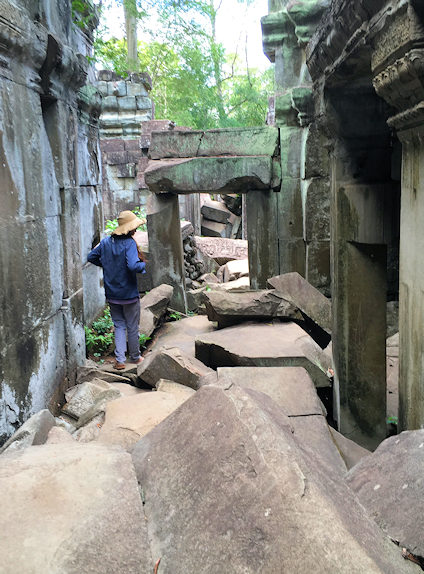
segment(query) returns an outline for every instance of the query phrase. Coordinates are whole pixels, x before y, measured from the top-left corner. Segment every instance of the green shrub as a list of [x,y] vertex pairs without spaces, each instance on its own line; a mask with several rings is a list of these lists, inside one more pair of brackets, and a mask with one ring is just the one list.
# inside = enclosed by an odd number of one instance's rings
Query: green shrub
[[110,313],[110,309],[106,308],[102,316],[95,321],[93,323],[91,328],[84,326],[87,353],[96,356],[107,353],[114,341],[113,324]]
[[[118,227],[118,222],[117,218],[112,220],[107,220],[105,224],[105,230],[107,234],[112,234],[114,230]],[[141,219],[145,219],[146,217],[146,213],[145,208],[144,208],[140,206],[132,210],[132,211],[135,215]],[[144,224],[137,229],[143,231],[147,231],[147,226],[148,225]]]

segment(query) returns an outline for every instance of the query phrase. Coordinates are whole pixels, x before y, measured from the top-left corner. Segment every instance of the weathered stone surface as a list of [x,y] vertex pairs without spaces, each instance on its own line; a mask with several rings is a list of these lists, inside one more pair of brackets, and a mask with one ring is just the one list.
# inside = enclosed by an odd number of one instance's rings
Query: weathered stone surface
[[[186,318],[177,321],[165,323],[155,337],[150,348],[152,352],[160,349],[163,347],[171,348],[172,347],[177,347],[185,354],[195,358],[195,346],[194,341],[196,336],[214,331],[214,325],[204,316],[200,315]],[[163,377],[169,379],[166,375]]]
[[202,219],[201,226],[201,232],[203,236],[210,237],[215,237],[226,238],[226,223],[220,223],[213,221]]
[[138,367],[137,372],[139,379],[153,387],[161,378],[167,378],[173,381],[195,389],[199,388],[199,381],[201,377],[208,375],[212,371],[205,364],[176,347],[162,347],[162,348],[147,355],[144,360]]
[[331,332],[331,302],[323,295],[305,280],[302,276],[295,272],[268,279],[268,284],[282,294],[284,298],[290,301],[318,325],[327,332]]
[[424,459],[424,429],[403,432],[399,435],[391,437],[382,442],[374,453],[360,461],[347,475],[347,482],[356,494],[362,504],[385,532],[394,540],[398,541],[401,547],[406,547],[412,554],[424,558],[424,497],[423,493]]
[[229,261],[220,268],[217,273],[217,277],[220,281],[225,283],[231,281],[235,280],[241,277],[248,276],[249,274],[249,263],[247,258],[245,259],[241,259]]
[[205,218],[216,222],[223,223],[227,223],[231,213],[222,202],[213,200],[209,198],[201,207],[201,213]]
[[220,238],[207,238],[195,236],[195,243],[198,250],[216,261],[219,265],[223,265],[231,260],[238,259],[246,259],[248,254],[248,245],[247,240],[235,240]]
[[245,291],[250,290],[250,280],[248,276],[243,276],[225,283],[218,283],[210,286],[215,290],[224,291]]
[[252,128],[232,128],[201,131],[179,132],[167,132],[153,133],[149,152],[151,159],[172,158],[186,158],[201,156],[221,156],[276,155],[278,150],[278,130],[272,127],[256,127]]
[[147,336],[151,335],[161,319],[166,312],[169,303],[172,297],[173,291],[173,287],[169,285],[163,284],[153,289],[142,298],[140,302],[140,321],[139,326],[140,332]]
[[118,445],[125,449],[130,451],[136,442],[142,437],[149,432],[191,396],[189,393],[174,392],[152,391],[135,396],[126,397],[110,402],[106,407],[105,420],[96,439],[99,443],[111,445]]
[[320,415],[324,413],[322,404],[318,397],[313,381],[307,371],[300,367],[219,367],[217,370],[218,382],[223,384],[227,389],[232,384],[253,389],[269,395],[276,404],[282,408],[284,413],[290,417]]
[[142,505],[136,478],[130,456],[122,451],[98,445],[54,444],[33,447],[17,453],[5,453],[0,459],[0,489],[2,493],[2,512],[0,517],[2,568],[3,572],[60,572],[64,574],[75,574],[79,572],[130,574],[139,574],[151,572],[153,568]]
[[212,333],[196,337],[195,343],[196,349],[196,357],[206,365],[213,368],[227,366],[281,366],[304,367],[309,373],[316,386],[329,386],[329,380],[316,366],[310,362],[299,345],[298,340],[305,336],[305,332],[297,324],[289,322],[273,324],[247,323],[242,325],[225,328]]
[[76,441],[71,434],[63,428],[58,426],[55,426],[50,429],[45,444],[58,444],[73,443]]
[[178,395],[182,394],[188,398],[193,395],[196,391],[193,389],[184,385],[182,385],[173,381],[165,379],[160,379],[156,384],[156,391],[167,392]]
[[98,402],[112,400],[120,397],[120,392],[116,388],[112,387],[107,383],[98,379],[91,382],[86,382],[79,385],[72,391],[72,395],[68,394],[67,398],[68,402],[62,407],[62,412],[67,415],[77,420]]
[[345,463],[347,469],[349,470],[359,463],[361,459],[370,455],[372,453],[346,437],[331,427],[328,427],[331,433],[335,444],[339,452]]
[[83,443],[87,443],[96,440],[99,434],[105,419],[105,411],[106,403],[103,403],[104,407],[101,411],[96,414],[85,424],[76,430],[72,435],[78,442]]
[[306,447],[291,426],[291,420],[265,394],[234,386],[227,391],[214,387],[204,387],[159,426],[137,443],[132,453],[138,480],[143,491],[149,538],[157,556],[161,556],[161,568],[174,574],[193,572],[222,572],[229,568],[233,574],[256,574],[260,572],[288,572],[397,574],[415,571],[415,567],[402,559],[400,551],[369,518],[348,487],[314,450]]
[[330,342],[327,348],[323,350],[310,336],[306,335],[305,337],[300,338],[298,342],[306,357],[324,373],[331,377],[334,371],[332,356],[332,346]]
[[0,452],[20,450],[28,447],[32,445],[39,445],[44,444],[47,439],[49,431],[55,424],[55,419],[51,413],[46,409],[44,409],[35,414],[24,423],[1,448]]
[[149,245],[150,252],[155,255],[151,263],[152,282],[154,287],[164,284],[170,285],[174,288],[171,303],[172,308],[182,312],[186,312],[184,269],[183,249],[182,245],[179,212],[178,197],[170,194],[160,195],[150,194],[147,204],[147,214]]
[[218,322],[218,328],[222,328],[242,322],[257,319],[261,319],[284,318],[288,320],[297,319],[301,321],[302,317],[297,308],[287,301],[276,291],[269,290],[267,291],[231,292],[215,291],[204,292],[203,298],[209,320]]
[[248,156],[244,157],[204,157],[200,158],[157,160],[151,161],[145,172],[145,180],[148,187],[154,193],[196,193],[201,192],[228,193],[245,193],[253,189],[269,189],[277,185],[273,180],[273,163],[271,158],[267,156]]

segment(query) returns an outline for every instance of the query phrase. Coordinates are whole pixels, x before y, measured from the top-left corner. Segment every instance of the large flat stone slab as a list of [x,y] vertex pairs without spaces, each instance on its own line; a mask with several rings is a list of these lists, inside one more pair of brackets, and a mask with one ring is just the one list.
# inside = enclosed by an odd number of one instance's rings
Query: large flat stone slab
[[281,407],[286,415],[290,417],[298,416],[323,415],[323,406],[317,395],[315,387],[311,378],[306,369],[299,367],[219,367],[217,371],[218,377],[218,384],[222,383],[227,387],[232,384],[250,388],[265,393],[271,397],[275,403]]
[[191,396],[188,394],[157,391],[152,391],[133,396],[125,397],[108,403],[106,407],[105,420],[97,439],[99,443],[121,446],[129,451],[139,439],[149,432]]
[[268,156],[252,156],[250,157],[210,157],[183,159],[170,159],[150,161],[145,173],[145,180],[148,187],[153,193],[199,193],[203,192],[226,193],[245,193],[251,190],[267,190],[279,185],[278,177],[273,178],[273,165],[272,158]]
[[182,319],[178,321],[165,323],[155,337],[150,348],[152,352],[164,346],[169,347],[178,347],[181,351],[190,356],[195,357],[195,337],[201,335],[214,331],[214,326],[206,316],[199,315]]
[[144,495],[147,526],[154,556],[161,557],[160,570],[174,574],[205,573],[257,574],[261,572],[295,574],[312,572],[317,574],[398,574],[417,572],[415,566],[403,560],[400,548],[394,545],[369,518],[364,509],[333,467],[332,462],[298,441],[298,435],[289,418],[265,394],[233,385],[228,391],[212,386],[203,388],[164,421],[137,443],[132,454],[139,483]]
[[152,159],[171,158],[185,158],[203,156],[247,156],[266,155],[273,156],[278,154],[279,132],[277,128],[269,126],[262,127],[219,129],[203,131],[198,130],[183,132],[170,131],[166,132],[152,132],[149,154]]
[[263,319],[283,318],[289,320],[302,320],[302,316],[296,307],[282,297],[278,292],[271,290],[264,290],[262,291],[234,292],[214,291],[205,291],[203,296],[207,314],[210,321],[216,321],[220,329],[245,321]]
[[214,238],[195,236],[195,242],[197,249],[208,257],[214,259],[219,265],[223,265],[229,261],[239,259],[246,259],[248,256],[248,244],[247,240],[234,240],[226,238]]
[[374,453],[364,458],[355,466],[351,469],[347,476],[347,483],[357,495],[361,503],[380,526],[391,538],[399,542],[401,547],[406,547],[408,551],[417,556],[424,558],[424,429],[403,432],[399,435],[390,437],[381,443]]
[[6,574],[19,572],[31,574],[46,573],[76,574],[86,572],[101,574],[108,572],[116,574],[139,574],[152,572],[153,568],[142,505],[131,457],[120,449],[112,449],[101,445],[71,443],[34,446],[15,453],[6,453],[0,456],[0,490],[2,494],[2,510],[0,514],[0,548],[1,562],[0,571]]
[[326,387],[330,385],[329,380],[316,365],[312,364],[306,356],[297,340],[305,336],[305,332],[294,322],[272,324],[246,323],[242,325],[230,327],[197,337],[195,341],[196,357],[206,365],[212,368],[228,366],[303,367],[308,371],[317,387]]

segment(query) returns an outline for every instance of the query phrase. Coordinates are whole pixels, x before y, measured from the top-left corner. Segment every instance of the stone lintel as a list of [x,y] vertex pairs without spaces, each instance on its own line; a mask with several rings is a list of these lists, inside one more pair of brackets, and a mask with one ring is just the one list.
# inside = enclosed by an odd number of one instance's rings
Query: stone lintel
[[278,155],[279,137],[277,128],[270,126],[247,128],[232,128],[201,131],[152,131],[150,151],[149,152],[151,159],[176,158],[227,156],[248,156],[267,155],[271,156]]
[[191,193],[245,193],[251,190],[268,190],[274,188],[278,189],[281,182],[280,176],[275,177],[272,156],[261,156],[227,157],[206,157],[154,160],[150,162],[145,172],[145,180],[149,190],[157,194],[166,193],[174,193],[178,194]]

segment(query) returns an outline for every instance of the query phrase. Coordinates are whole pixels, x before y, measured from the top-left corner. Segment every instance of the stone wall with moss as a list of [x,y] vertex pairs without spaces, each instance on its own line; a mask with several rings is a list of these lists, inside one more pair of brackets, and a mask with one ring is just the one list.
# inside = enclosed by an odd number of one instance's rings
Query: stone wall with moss
[[97,118],[100,110],[100,99],[96,90],[90,86],[90,72],[86,56],[90,54],[95,19],[94,10],[86,15],[72,15],[71,0],[0,0],[0,240],[2,247],[0,254],[0,443],[32,414],[57,399],[64,387],[72,381],[76,366],[85,359],[84,322],[93,318],[103,303],[99,272],[84,265],[87,252],[100,238],[102,218]]

